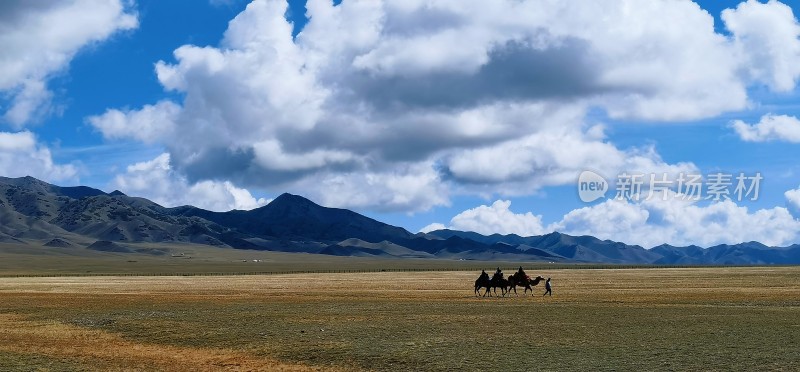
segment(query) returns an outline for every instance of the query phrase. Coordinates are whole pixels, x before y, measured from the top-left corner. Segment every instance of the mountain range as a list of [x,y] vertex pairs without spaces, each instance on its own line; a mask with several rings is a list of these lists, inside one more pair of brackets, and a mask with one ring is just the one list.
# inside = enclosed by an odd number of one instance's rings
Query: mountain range
[[190,206],[167,208],[146,199],[128,196],[118,191],[108,193],[89,187],[59,187],[31,177],[13,178],[0,177],[0,242],[128,253],[144,253],[159,254],[159,250],[137,248],[137,243],[190,243],[233,248],[323,254],[341,256],[362,256],[406,258],[438,258],[476,260],[506,260],[630,264],[707,265],[800,264],[800,244],[784,247],[769,247],[757,242],[703,248],[695,246],[677,247],[664,244],[650,249],[588,236],[572,236],[555,232],[541,236],[495,235],[486,236],[473,232],[443,230],[416,234],[345,209],[323,207],[301,196],[284,193],[265,206],[247,211],[214,212]]

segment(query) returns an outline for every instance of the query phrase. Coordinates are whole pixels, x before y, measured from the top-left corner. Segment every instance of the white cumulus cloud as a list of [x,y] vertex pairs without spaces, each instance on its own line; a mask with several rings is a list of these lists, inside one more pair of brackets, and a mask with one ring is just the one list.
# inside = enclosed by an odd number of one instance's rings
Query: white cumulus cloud
[[764,83],[775,91],[786,92],[793,90],[800,74],[800,24],[793,13],[792,9],[787,5],[775,0],[770,0],[765,3],[755,0],[749,0],[739,4],[736,8],[723,11],[721,16],[726,26],[734,36],[734,44],[744,61],[743,62],[751,78]]
[[291,183],[287,188],[307,196],[323,205],[333,207],[346,207],[360,209],[371,209],[384,212],[409,211],[413,212],[430,210],[433,206],[449,204],[449,190],[431,164],[419,163],[393,165],[381,171],[359,172],[316,173],[316,178],[310,177]]
[[796,218],[800,218],[800,188],[787,191],[784,195],[786,199],[788,209]]
[[171,207],[185,205],[190,205],[214,211],[227,211],[233,209],[250,210],[267,204],[270,201],[263,198],[256,199],[248,190],[234,186],[231,182],[203,181],[192,183],[182,176],[172,170],[170,163],[170,155],[165,153],[152,160],[138,163],[128,166],[125,173],[119,174],[112,180],[110,187],[118,189],[127,194],[147,198],[164,206]]
[[498,200],[490,205],[482,205],[462,212],[452,218],[448,227],[440,223],[434,223],[427,226],[419,231],[426,232],[447,228],[456,230],[477,232],[486,235],[490,235],[495,233],[504,234],[515,234],[523,236],[539,235],[545,232],[545,228],[542,224],[542,218],[538,215],[534,215],[530,212],[522,213],[515,213],[510,210],[511,201],[507,200]]
[[15,127],[21,127],[49,110],[49,105],[52,94],[47,88],[47,81],[55,74],[65,69],[75,54],[85,46],[105,40],[117,31],[133,29],[138,26],[137,15],[127,8],[125,0],[87,0],[41,1],[7,0],[0,3],[0,51],[0,92],[10,97],[10,104],[3,114],[3,119]]
[[793,116],[768,114],[761,117],[758,123],[752,124],[748,124],[741,120],[736,120],[731,123],[731,126],[740,138],[745,141],[752,142],[781,141],[800,143],[800,120]]
[[752,241],[758,241],[767,245],[787,245],[797,243],[800,231],[800,222],[792,216],[786,208],[780,207],[750,211],[747,207],[738,205],[729,199],[703,206],[688,201],[653,198],[639,202],[612,199],[599,204],[574,210],[565,215],[561,221],[551,226],[552,230],[575,235],[592,235],[602,239],[610,239],[631,244],[637,244],[649,248],[659,244],[712,246],[718,244],[734,244]]
[[432,232],[433,231],[447,229],[447,228],[448,227],[441,223],[432,223],[428,225],[427,225],[419,230],[419,232],[426,233]]
[[175,119],[180,112],[181,106],[165,100],[153,105],[146,105],[138,110],[126,110],[110,109],[101,115],[88,117],[86,121],[100,131],[107,139],[128,138],[133,138],[146,143],[150,143],[173,133]]
[[36,137],[32,132],[26,131],[20,132],[0,132],[0,172],[3,176],[12,177],[32,176],[50,182],[61,182],[66,181],[72,183],[78,180],[78,170],[73,164],[59,164],[54,161],[50,149],[38,142]]

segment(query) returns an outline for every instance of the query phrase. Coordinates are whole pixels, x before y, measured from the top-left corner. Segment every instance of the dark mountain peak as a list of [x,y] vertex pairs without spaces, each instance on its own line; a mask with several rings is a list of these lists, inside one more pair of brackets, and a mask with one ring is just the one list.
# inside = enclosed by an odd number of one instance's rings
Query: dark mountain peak
[[55,186],[30,176],[23,176],[25,177],[12,178],[0,177],[0,183],[2,183],[19,187],[30,188],[28,189],[45,190],[51,188]]
[[332,208],[321,206],[302,196],[284,193],[265,206],[249,211],[236,210],[227,212],[212,212],[190,207],[171,209],[171,215],[188,216],[196,216],[236,230],[241,233],[281,240],[317,240],[329,243],[337,242],[350,238],[357,238],[372,243],[385,240],[394,241],[413,238],[414,235],[402,228],[388,225],[347,209]]
[[740,244],[740,245],[758,249],[768,249],[772,248],[760,242],[756,241],[751,241],[749,242],[748,242]]
[[685,251],[688,249],[685,247],[678,247],[674,246],[665,243],[660,245],[652,247],[650,251],[659,253],[660,254],[675,254],[678,252]]
[[115,190],[110,193],[107,195],[114,196],[128,196],[122,192],[118,190]]
[[318,208],[325,208],[306,198],[301,196],[288,193],[283,193],[277,197],[267,205],[260,208],[277,208],[275,207],[285,208],[298,207],[309,208],[313,207]]
[[512,239],[517,240],[523,238],[523,237],[517,234],[510,234],[504,235],[497,233],[492,234],[487,236],[488,238],[497,239]]
[[563,239],[568,238],[571,236],[563,234],[557,231],[553,231],[553,232],[542,235],[541,234],[541,239],[544,241],[552,241],[552,242],[565,240]]
[[432,236],[437,238],[441,238],[445,239],[446,238],[453,235],[454,230],[451,230],[446,228],[444,229],[433,230],[426,233],[427,235]]
[[106,195],[103,191],[85,186],[64,187],[53,185],[30,176],[23,176],[25,177],[11,178],[0,177],[0,183],[19,187],[27,190],[60,196],[64,196],[75,199],[79,199],[83,197],[92,196]]
[[268,218],[281,218],[285,219],[304,218],[322,219],[337,218],[345,218],[358,214],[345,209],[330,208],[319,205],[308,199],[301,196],[287,193],[283,193],[268,204],[250,212],[256,215]]
[[275,202],[301,202],[315,204],[310,200],[302,196],[289,193],[283,193],[277,197],[272,201]]
[[357,238],[370,242],[378,242],[383,240],[404,239],[409,239],[414,235],[403,229],[380,222],[347,209],[332,208],[321,206],[306,198],[288,193],[283,193],[266,206],[248,213],[259,217],[264,232],[271,236],[282,237],[293,236],[297,237],[302,236],[312,237],[320,239],[342,240],[348,238]]
[[20,183],[39,184],[47,184],[47,183],[38,179],[28,175],[29,176],[19,177],[14,180],[16,180]]
[[561,244],[574,243],[571,238],[571,236],[567,235],[555,231],[541,236],[540,235],[539,240],[540,244],[548,245]]
[[89,187],[84,186],[68,187],[62,187],[54,186],[54,191],[57,195],[66,196],[75,199],[80,199],[85,197],[89,197],[107,195],[106,193],[100,190]]

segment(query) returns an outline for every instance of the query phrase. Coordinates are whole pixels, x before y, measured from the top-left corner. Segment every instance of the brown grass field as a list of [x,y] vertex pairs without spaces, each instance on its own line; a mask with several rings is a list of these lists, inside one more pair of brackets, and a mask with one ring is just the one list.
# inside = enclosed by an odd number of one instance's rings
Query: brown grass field
[[542,298],[542,284],[534,295],[476,299],[471,288],[478,272],[385,272],[354,274],[299,274],[224,276],[137,276],[0,278],[0,370],[238,370],[598,370],[800,370],[800,267],[752,267],[744,268],[634,269],[536,269],[528,273],[553,277],[554,297]]

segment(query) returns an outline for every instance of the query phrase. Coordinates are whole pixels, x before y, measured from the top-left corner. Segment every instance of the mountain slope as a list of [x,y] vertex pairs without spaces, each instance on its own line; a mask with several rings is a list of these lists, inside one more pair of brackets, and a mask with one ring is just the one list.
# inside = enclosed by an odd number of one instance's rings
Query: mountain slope
[[769,247],[757,242],[749,242],[733,245],[718,245],[704,249],[696,246],[676,247],[665,245],[655,247],[651,250],[663,256],[653,263],[659,264],[702,265],[750,265],[773,264],[800,264],[800,245],[794,245],[787,247]]
[[24,177],[12,178],[0,177],[0,184],[15,186],[27,190],[39,193],[50,194],[77,199],[93,196],[106,195],[103,191],[84,186],[64,187],[53,185],[29,176]]
[[660,254],[652,252],[641,247],[607,240],[601,240],[591,236],[572,236],[555,232],[540,236],[522,237],[514,234],[508,235],[495,234],[486,236],[472,232],[465,232],[450,230],[439,230],[428,233],[430,235],[442,238],[459,237],[476,241],[486,244],[492,244],[503,243],[524,248],[536,248],[557,258],[563,258],[571,261],[586,262],[631,263],[651,263],[661,258]]
[[344,256],[366,256],[407,258],[492,259],[558,262],[589,262],[627,264],[729,265],[758,264],[800,264],[800,244],[782,248],[768,247],[756,242],[728,245],[718,245],[711,248],[660,246],[651,249],[587,236],[572,236],[556,232],[539,236],[500,235],[496,234],[486,236],[473,232],[441,230],[423,234],[413,234],[402,228],[383,223],[349,210],[323,207],[298,195],[282,194],[267,205],[250,211],[213,212],[190,206],[166,208],[146,199],[128,196],[118,191],[110,193],[87,187],[59,187],[30,177],[14,178],[0,177],[0,242],[20,244],[34,244],[71,249],[88,249],[121,253],[129,252],[164,253],[156,250],[138,248],[137,243],[182,242],[247,249],[316,253]]
[[371,243],[355,238],[351,238],[327,247],[318,253],[340,256],[374,256],[387,257],[410,258],[434,258],[435,256],[429,253],[410,249],[392,242],[384,241],[377,243]]
[[144,199],[127,197],[120,193],[112,196],[98,190],[86,187],[61,187],[48,184],[30,177],[17,178],[0,178],[0,232],[19,239],[51,240],[55,238],[66,238],[75,241],[103,240],[141,242],[165,242],[180,241],[222,245],[218,237],[230,230],[198,218],[175,217],[168,214],[168,209]]
[[411,239],[414,235],[402,228],[389,225],[364,216],[349,210],[343,209],[322,207],[300,196],[284,193],[265,206],[249,211],[212,212],[193,207],[181,207],[172,212],[174,215],[198,217],[235,229],[242,233],[285,240],[308,239],[336,242],[351,238],[355,238],[369,242],[394,241],[400,239]]

